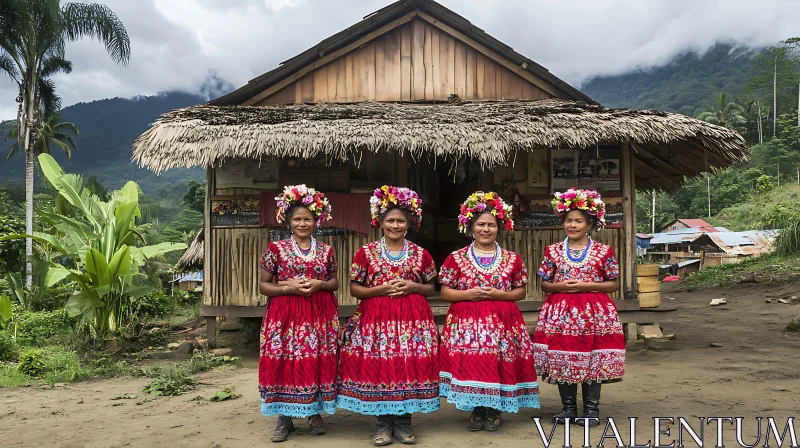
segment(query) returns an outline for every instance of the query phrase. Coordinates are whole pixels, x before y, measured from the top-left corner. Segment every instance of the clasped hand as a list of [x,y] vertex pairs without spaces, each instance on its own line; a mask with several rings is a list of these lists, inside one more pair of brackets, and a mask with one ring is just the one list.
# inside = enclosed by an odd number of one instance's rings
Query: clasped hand
[[497,296],[498,290],[489,286],[482,286],[480,287],[476,286],[471,289],[467,290],[470,293],[469,297],[469,301],[494,300]]
[[385,284],[387,288],[387,296],[391,298],[396,298],[400,297],[407,296],[416,292],[416,283],[400,278],[396,278],[391,280]]
[[304,277],[292,278],[287,279],[286,284],[290,290],[298,295],[309,297],[315,292],[319,291],[322,287],[323,283],[321,280],[310,280]]
[[561,283],[563,286],[563,292],[570,293],[591,292],[593,285],[592,283],[584,282],[579,280],[573,279],[568,279]]

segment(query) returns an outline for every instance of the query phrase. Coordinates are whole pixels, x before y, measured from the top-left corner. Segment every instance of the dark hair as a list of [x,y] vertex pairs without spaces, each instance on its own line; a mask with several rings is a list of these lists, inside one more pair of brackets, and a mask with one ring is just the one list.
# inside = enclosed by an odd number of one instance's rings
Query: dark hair
[[581,213],[586,221],[588,222],[589,226],[589,231],[593,231],[598,230],[598,222],[597,218],[591,215],[585,210],[573,209],[563,213],[560,217],[563,224],[567,214],[572,211],[577,211]]
[[[487,206],[484,211],[476,215],[469,219],[467,227],[471,233],[473,227],[475,223],[483,214],[490,213],[494,210],[495,207]],[[494,216],[497,224],[498,230],[498,234],[505,229],[500,219]]]
[[417,223],[416,221],[416,217],[412,217],[411,212],[405,208],[395,205],[390,207],[384,212],[379,214],[378,219],[378,223],[382,224],[388,214],[392,211],[396,209],[402,212],[406,219],[410,223],[409,230],[414,227]]
[[311,214],[313,219],[315,218],[314,214],[309,208],[309,207],[299,202],[294,202],[288,209],[286,213],[286,220],[289,221],[293,218],[293,215],[297,210],[302,208],[308,210]]

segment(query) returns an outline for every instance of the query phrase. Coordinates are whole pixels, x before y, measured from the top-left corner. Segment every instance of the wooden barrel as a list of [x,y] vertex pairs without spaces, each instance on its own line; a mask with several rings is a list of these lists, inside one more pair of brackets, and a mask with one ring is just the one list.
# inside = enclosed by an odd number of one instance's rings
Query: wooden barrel
[[655,308],[660,306],[661,302],[661,296],[660,292],[650,292],[648,293],[639,293],[637,297],[638,297],[639,303],[640,308]]
[[657,277],[659,274],[659,264],[648,264],[644,265],[637,265],[637,277],[641,278],[644,277]]
[[643,278],[637,278],[638,288],[637,288],[639,293],[645,293],[660,292],[660,288],[661,284],[656,277],[643,277]]
[[639,304],[640,308],[654,308],[660,306],[661,302],[661,297],[660,293],[661,287],[661,283],[658,277],[659,269],[659,265],[654,264],[648,265],[637,265],[637,287]]

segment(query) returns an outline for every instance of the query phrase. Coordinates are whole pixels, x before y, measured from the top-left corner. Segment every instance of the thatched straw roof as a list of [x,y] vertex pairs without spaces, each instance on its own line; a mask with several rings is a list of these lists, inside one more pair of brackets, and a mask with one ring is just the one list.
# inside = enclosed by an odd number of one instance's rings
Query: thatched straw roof
[[387,150],[410,153],[415,158],[431,155],[459,158],[475,157],[487,168],[512,163],[516,152],[545,147],[594,149],[599,146],[628,141],[634,146],[637,188],[674,190],[686,176],[695,176],[705,171],[746,161],[748,153],[746,142],[736,132],[682,115],[657,111],[610,109],[597,105],[556,100],[526,101],[460,102],[438,105],[373,103],[298,105],[259,107],[229,106],[195,106],[167,113],[134,143],[133,160],[157,173],[173,167],[216,166],[225,159],[238,158],[260,159],[272,156],[309,158],[324,153],[330,158],[359,160],[362,152]]
[[175,269],[176,272],[186,272],[199,270],[203,269],[204,261],[204,234],[202,229],[197,232],[197,233],[188,247],[176,264]]

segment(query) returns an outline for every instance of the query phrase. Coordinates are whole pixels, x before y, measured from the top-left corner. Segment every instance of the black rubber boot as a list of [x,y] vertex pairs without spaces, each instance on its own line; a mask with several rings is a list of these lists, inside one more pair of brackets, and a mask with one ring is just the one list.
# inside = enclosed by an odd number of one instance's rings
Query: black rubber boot
[[554,422],[559,423],[563,423],[566,418],[573,420],[577,417],[577,384],[558,384],[558,388],[562,403],[563,408],[561,413],[558,414],[553,417]]
[[[599,406],[601,387],[601,383],[594,382],[592,383],[582,383],[583,415],[584,418],[594,418],[599,420]],[[588,423],[591,428],[599,425],[599,421],[589,421]],[[580,420],[577,423],[582,426],[584,425],[584,421]]]

